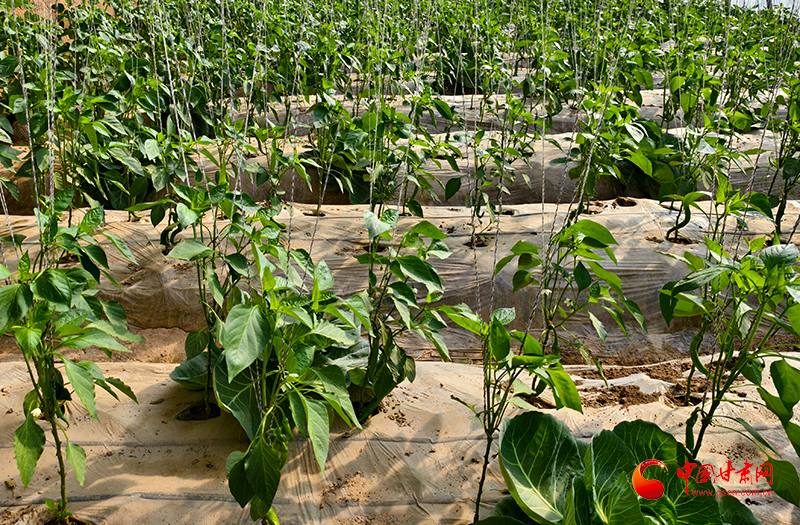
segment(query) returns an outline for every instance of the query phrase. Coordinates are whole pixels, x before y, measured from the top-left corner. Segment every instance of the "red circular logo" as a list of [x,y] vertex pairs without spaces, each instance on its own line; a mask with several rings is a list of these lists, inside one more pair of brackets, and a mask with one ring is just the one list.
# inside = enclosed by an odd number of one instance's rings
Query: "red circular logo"
[[654,459],[650,459],[639,464],[634,471],[632,477],[632,481],[633,487],[637,494],[641,497],[648,500],[657,500],[664,494],[664,486],[660,481],[647,479],[643,477],[643,473],[646,468],[652,465],[657,465],[666,470],[666,466],[662,461]]

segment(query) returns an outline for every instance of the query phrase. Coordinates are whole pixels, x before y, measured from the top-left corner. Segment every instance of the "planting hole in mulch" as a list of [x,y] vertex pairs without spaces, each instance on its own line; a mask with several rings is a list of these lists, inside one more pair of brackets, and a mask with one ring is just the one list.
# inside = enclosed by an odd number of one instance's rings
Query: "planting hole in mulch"
[[464,243],[464,246],[471,248],[481,247],[485,247],[489,245],[489,240],[485,237],[480,236],[476,236],[474,240],[468,241]]
[[682,237],[672,237],[665,240],[674,244],[683,245],[688,245],[699,244],[699,241],[687,239]]
[[606,389],[590,388],[585,390],[586,393],[599,392],[598,396],[587,396],[583,401],[583,405],[594,408],[599,408],[607,406],[620,405],[626,406],[648,404],[659,400],[660,394],[646,394],[641,391],[638,386],[632,385],[619,386],[615,385]]
[[206,412],[205,402],[201,400],[188,407],[179,413],[176,417],[177,420],[182,421],[203,421],[219,417],[221,413],[220,409],[215,403],[209,403],[208,407],[210,411]]
[[636,201],[630,198],[622,196],[620,196],[615,199],[615,204],[618,206],[625,207],[629,207],[636,206]]
[[74,516],[71,516],[64,519],[52,519],[44,523],[44,525],[96,525],[95,523],[89,520],[85,520]]

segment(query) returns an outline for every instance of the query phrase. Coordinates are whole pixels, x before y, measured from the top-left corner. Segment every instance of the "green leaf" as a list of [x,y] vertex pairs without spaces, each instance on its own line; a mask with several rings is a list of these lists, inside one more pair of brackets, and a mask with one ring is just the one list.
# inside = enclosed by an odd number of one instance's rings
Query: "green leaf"
[[768,456],[768,462],[772,465],[773,471],[773,479],[772,490],[779,496],[786,501],[796,506],[800,506],[800,480],[796,469],[793,464],[787,461],[783,461],[777,460]]
[[72,292],[69,281],[62,271],[54,269],[47,269],[34,280],[31,285],[31,290],[36,298],[67,309],[71,306]]
[[621,287],[622,283],[620,278],[616,275],[606,270],[595,261],[587,261],[587,263],[597,277],[607,283],[620,297],[624,297]]
[[669,84],[670,92],[674,94],[685,84],[686,78],[678,75],[671,78]]
[[185,354],[187,359],[191,359],[205,351],[208,346],[209,340],[207,333],[204,331],[200,331],[190,332],[187,336],[185,343]]
[[723,522],[727,525],[761,525],[761,522],[755,518],[750,510],[734,496],[725,495],[718,499],[720,516]]
[[[445,186],[445,202],[451,198],[458,193],[461,187],[462,183],[461,176],[457,177],[453,177],[448,180]],[[454,172],[458,170],[454,168]]]
[[573,381],[569,375],[563,370],[548,368],[546,372],[552,382],[554,390],[555,398],[558,408],[567,407],[582,413],[582,408],[579,394]]
[[800,399],[800,371],[790,366],[787,361],[782,359],[773,362],[770,368],[770,372],[779,396],[787,410],[790,412]]
[[271,328],[267,319],[257,306],[248,307],[243,305],[236,305],[229,313],[222,332],[222,344],[225,349],[225,355],[227,363],[229,377],[235,377],[252,363],[257,358],[261,355],[265,347],[270,342]]
[[34,353],[41,340],[42,330],[23,326],[14,330],[14,335],[23,353],[30,358]]
[[653,169],[651,161],[644,155],[639,151],[634,151],[629,154],[626,158],[634,164],[646,174],[646,175],[651,176],[653,175]]
[[425,285],[430,293],[441,292],[445,291],[439,276],[430,264],[416,257],[410,256],[402,256],[395,259],[399,265],[404,275],[412,279]]
[[617,242],[607,228],[593,221],[586,219],[576,222],[570,229],[575,232],[581,233],[585,236],[593,239],[605,245],[614,245],[618,244]]
[[75,190],[73,189],[66,190],[60,191],[54,196],[53,201],[53,211],[57,214],[63,213],[65,211],[71,206],[75,196]]
[[363,215],[368,231],[369,239],[371,240],[382,235],[393,227],[391,225],[381,221],[372,211],[364,210]]
[[120,343],[113,337],[104,331],[93,329],[83,334],[62,339],[61,346],[74,349],[81,349],[93,346],[100,348],[122,352],[131,352],[127,348]]
[[759,252],[759,257],[767,269],[772,269],[778,267],[782,268],[795,264],[800,254],[797,247],[793,244],[784,244],[782,245],[775,245],[765,248]]
[[45,436],[44,432],[34,419],[32,415],[27,413],[25,422],[14,432],[14,452],[19,472],[24,486],[27,487],[34,473],[36,466],[45,446]]
[[769,410],[779,418],[783,422],[788,422],[792,417],[792,412],[786,408],[785,404],[781,399],[770,394],[763,388],[759,387],[757,390],[759,394]]
[[95,385],[90,371],[59,355],[59,357],[65,366],[65,371],[72,388],[78,395],[84,405],[90,414],[94,419],[98,419],[95,402]]
[[85,451],[81,446],[68,441],[66,445],[66,458],[72,467],[76,479],[81,487],[84,485],[86,469],[86,455]]
[[178,244],[168,253],[167,257],[170,258],[189,261],[209,256],[214,252],[201,242],[194,240],[184,240]]
[[324,472],[324,465],[328,455],[330,425],[327,406],[324,402],[301,395],[306,415],[308,435],[311,441],[314,453],[320,469],[320,472]]
[[106,232],[102,234],[112,242],[112,243],[127,260],[134,264],[138,264],[127,244],[117,236],[114,233]]
[[622,302],[625,307],[634,318],[642,329],[643,331],[647,332],[646,320],[643,314],[638,306],[634,301],[625,299]]
[[421,221],[411,228],[406,235],[411,235],[416,234],[436,240],[443,240],[448,237],[434,225],[428,221]]
[[490,326],[489,339],[489,346],[492,355],[497,362],[503,362],[510,352],[510,335],[501,322],[497,319],[493,319]]
[[104,221],[105,217],[103,208],[101,206],[97,206],[92,208],[88,211],[86,213],[81,221],[81,226],[87,229],[92,230],[100,226]]
[[138,404],[138,400],[130,387],[120,380],[119,378],[109,377],[104,380],[108,383],[112,385],[121,392]]
[[[491,513],[490,519],[497,518],[503,518],[515,520],[519,523],[531,525],[537,525],[521,508],[513,497],[509,495],[501,499],[495,506]],[[500,524],[510,523],[513,524],[513,521],[504,521]],[[483,520],[476,523],[483,523],[487,520]],[[499,523],[495,521],[494,523]]]
[[9,326],[16,324],[20,319],[26,315],[33,301],[33,297],[31,292],[27,285],[18,283],[0,287],[0,333],[4,333],[8,330]]
[[147,139],[144,144],[144,153],[147,158],[152,161],[157,160],[161,153],[161,149],[157,141],[153,139]]
[[200,216],[198,213],[188,207],[183,203],[179,203],[176,207],[176,211],[181,227],[185,229],[188,228],[197,221],[199,220]]
[[320,335],[338,343],[348,346],[353,344],[356,342],[354,337],[335,325],[325,320],[317,321],[310,334]]
[[499,461],[502,474],[513,497],[529,517],[547,523],[560,523],[564,516],[565,501],[574,477],[583,473],[583,466],[577,445],[566,424],[552,416],[541,412],[527,412],[505,421],[500,432]]
[[259,498],[264,506],[270,508],[280,483],[281,471],[283,464],[279,453],[270,446],[264,439],[262,435],[258,435],[251,444],[246,455],[244,467],[246,478],[253,492],[255,497]]
[[323,368],[312,368],[313,372],[322,382],[326,391],[335,395],[340,406],[344,413],[342,419],[357,427],[362,428],[358,420],[347,389],[347,381],[344,373],[340,367],[335,365],[331,365]]
[[680,293],[694,290],[710,282],[721,275],[735,270],[734,267],[726,265],[715,265],[692,273],[680,281],[676,283],[672,290],[673,297]]
[[579,292],[591,286],[592,280],[591,276],[583,263],[584,262],[579,261],[575,267],[573,274],[577,285]]
[[584,481],[595,505],[595,511],[600,522],[606,525],[644,525],[644,518],[630,480],[632,472],[637,465],[632,454],[621,439],[613,432],[603,430],[594,436],[585,460],[586,469]]
[[[203,352],[195,357],[185,360],[174,369],[168,376],[180,385],[190,390],[204,390],[206,387],[208,374],[211,373],[208,369],[208,352]],[[212,370],[217,360],[212,356],[211,362]]]
[[226,468],[228,475],[228,485],[231,493],[243,509],[247,504],[253,498],[255,494],[247,479],[247,476],[245,471],[246,455],[239,451],[235,451],[230,454],[226,460]]
[[596,316],[591,312],[587,312],[589,316],[591,323],[598,335],[598,336],[602,342],[605,342],[607,335],[606,329],[600,320],[596,318]]
[[221,307],[224,306],[225,299],[225,295],[216,273],[212,267],[208,266],[206,269],[206,283],[211,293],[213,299],[216,304]]
[[248,372],[244,371],[234,378],[229,378],[228,369],[225,359],[220,359],[214,368],[214,388],[221,405],[230,412],[239,422],[251,441],[256,437],[261,420],[261,413],[259,409],[259,399],[256,389],[257,384]]
[[572,486],[565,500],[564,515],[564,523],[571,525],[590,525],[590,502],[586,487],[582,477],[576,476],[573,480]]

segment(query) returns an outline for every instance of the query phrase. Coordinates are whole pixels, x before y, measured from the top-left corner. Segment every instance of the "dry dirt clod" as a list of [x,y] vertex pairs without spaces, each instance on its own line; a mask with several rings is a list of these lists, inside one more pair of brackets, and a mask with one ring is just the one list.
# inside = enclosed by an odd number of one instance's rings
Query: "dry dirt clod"
[[9,479],[4,482],[6,488],[13,491],[17,486],[16,482],[12,479]]

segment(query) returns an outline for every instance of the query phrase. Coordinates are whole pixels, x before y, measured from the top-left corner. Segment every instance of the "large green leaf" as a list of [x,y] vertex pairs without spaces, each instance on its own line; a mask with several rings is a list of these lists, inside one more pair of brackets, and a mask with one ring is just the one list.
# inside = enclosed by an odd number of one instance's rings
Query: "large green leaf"
[[528,412],[506,421],[501,429],[499,458],[502,473],[510,492],[529,516],[544,523],[557,524],[563,519],[565,500],[574,476],[583,473],[583,467],[576,442],[565,424],[551,415],[538,412]]
[[348,421],[361,429],[361,426],[356,416],[354,408],[347,388],[348,386],[345,374],[339,366],[332,365],[322,368],[315,367],[312,370],[322,383],[326,391],[334,395],[340,407],[344,414],[340,414],[343,420]]
[[708,283],[717,277],[725,273],[735,270],[735,267],[719,264],[692,273],[680,281],[676,283],[672,290],[672,295],[674,296],[680,293],[694,290]]
[[489,334],[489,347],[492,355],[497,362],[503,362],[510,352],[510,336],[508,332],[501,322],[501,321],[495,318],[491,322]]
[[594,501],[596,514],[600,521],[606,525],[644,525],[644,517],[638,502],[638,498],[631,484],[631,475],[637,464],[633,455],[620,438],[612,432],[604,430],[594,436],[584,462],[586,470],[584,478],[589,493]]
[[122,352],[131,352],[127,348],[106,332],[99,330],[93,329],[83,334],[66,338],[62,340],[61,345],[68,348],[79,349],[95,346],[103,349],[107,349]]
[[[171,379],[189,390],[203,390],[206,386],[208,371],[208,352],[203,352],[192,358],[185,360],[174,369],[169,375]],[[211,362],[212,370],[216,363],[216,359],[212,353],[212,358]]]
[[95,402],[95,384],[93,380],[91,372],[87,369],[59,355],[59,357],[65,366],[65,371],[71,386],[93,418],[98,419]]
[[572,231],[583,234],[585,236],[593,239],[604,245],[614,245],[618,244],[607,228],[593,221],[586,219],[576,222],[571,228]]
[[240,423],[250,439],[254,439],[261,421],[261,414],[259,408],[259,401],[256,389],[256,383],[247,369],[231,380],[228,375],[228,369],[224,358],[218,361],[214,369],[214,379],[215,391],[220,404],[228,410]]
[[188,261],[209,256],[214,252],[204,244],[195,240],[184,240],[178,244],[168,253],[167,257],[182,260],[186,260]]
[[381,221],[374,213],[368,210],[364,210],[363,215],[368,231],[369,239],[371,240],[378,236],[385,237],[383,234],[391,229],[392,225]]
[[66,309],[71,306],[72,290],[68,279],[63,271],[52,269],[47,269],[38,276],[31,284],[31,289],[35,297]]
[[235,451],[230,454],[226,460],[226,468],[228,475],[228,485],[231,493],[243,509],[255,494],[247,479],[247,476],[245,471],[246,455],[239,451]]
[[330,424],[327,405],[322,401],[302,396],[301,395],[305,411],[308,435],[311,441],[314,453],[321,471],[324,471],[324,464],[327,459],[329,444]]
[[580,397],[576,387],[570,376],[563,370],[555,368],[547,368],[546,372],[551,381],[557,404],[560,407],[567,407],[582,413],[582,407]]
[[785,360],[781,359],[772,363],[770,367],[770,372],[777,391],[787,410],[790,412],[800,399],[800,371],[794,368]]
[[269,343],[271,330],[268,321],[258,306],[235,305],[229,313],[222,332],[222,343],[225,349],[225,353],[228,369],[228,378],[234,378],[261,355],[265,347]]
[[31,413],[27,413],[25,422],[15,431],[14,438],[14,451],[17,464],[23,485],[27,487],[33,475],[37,463],[44,449],[45,443],[45,435],[43,430],[36,422]]
[[270,507],[280,484],[281,471],[283,464],[280,454],[267,443],[262,435],[258,435],[251,444],[246,455],[244,469],[247,480],[255,496],[268,508]]
[[71,442],[67,442],[66,447],[66,458],[72,467],[76,479],[79,483],[81,487],[84,485],[86,469],[86,455],[85,451],[81,446]]
[[590,521],[590,503],[585,484],[581,476],[576,476],[573,480],[572,486],[565,500],[564,515],[564,525],[589,525]]
[[637,465],[649,459],[656,459],[661,461],[667,466],[666,470],[653,467],[648,468],[646,474],[647,479],[658,480],[665,486],[665,494],[655,502],[641,500],[642,509],[646,514],[664,516],[668,514],[674,517],[674,524],[692,525],[720,525],[719,513],[713,498],[692,496],[692,490],[703,491],[713,491],[714,487],[708,482],[700,484],[696,480],[697,469],[690,478],[688,494],[685,481],[676,475],[677,469],[685,466],[686,461],[695,462],[671,434],[665,432],[653,423],[637,420],[618,424],[613,431],[623,442],[632,454]]
[[5,333],[11,325],[15,324],[26,314],[32,303],[33,297],[31,292],[27,285],[21,284],[13,284],[0,287],[0,332]]
[[768,456],[768,462],[772,465],[773,471],[773,479],[772,490],[779,496],[786,501],[796,506],[800,506],[800,480],[796,469],[793,464],[787,461],[777,460]]
[[752,512],[734,496],[725,495],[718,499],[719,511],[722,521],[726,525],[761,525],[761,522],[753,516]]
[[441,280],[439,276],[430,264],[414,256],[403,256],[395,258],[404,275],[412,279],[425,285],[429,292],[443,292],[444,290]]
[[800,253],[794,244],[785,244],[783,245],[774,245],[763,249],[758,255],[764,265],[768,269],[779,267],[791,266],[796,262]]
[[186,358],[191,359],[204,352],[208,346],[209,342],[208,333],[204,330],[188,333],[184,346]]

